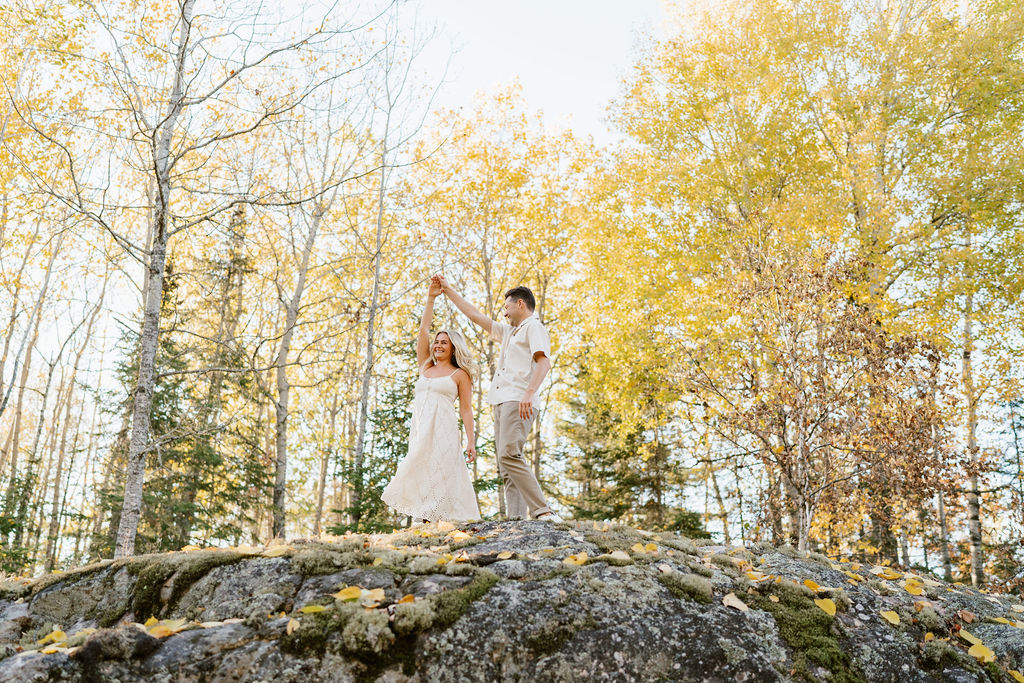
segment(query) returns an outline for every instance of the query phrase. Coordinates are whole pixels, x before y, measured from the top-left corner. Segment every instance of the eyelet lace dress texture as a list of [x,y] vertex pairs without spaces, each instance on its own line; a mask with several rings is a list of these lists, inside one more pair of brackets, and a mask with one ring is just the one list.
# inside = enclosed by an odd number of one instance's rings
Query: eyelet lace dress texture
[[395,475],[381,493],[383,501],[394,509],[417,519],[459,521],[479,519],[479,510],[461,446],[461,436],[453,404],[457,397],[457,387],[452,376],[428,377],[421,372],[415,386],[408,454],[399,464]]

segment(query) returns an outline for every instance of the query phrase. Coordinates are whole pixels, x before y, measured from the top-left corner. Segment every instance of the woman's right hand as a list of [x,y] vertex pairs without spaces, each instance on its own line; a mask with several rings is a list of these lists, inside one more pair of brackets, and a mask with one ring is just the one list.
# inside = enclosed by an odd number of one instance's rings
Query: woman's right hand
[[436,297],[441,295],[443,290],[439,281],[436,277],[432,277],[428,282],[428,296],[432,297]]

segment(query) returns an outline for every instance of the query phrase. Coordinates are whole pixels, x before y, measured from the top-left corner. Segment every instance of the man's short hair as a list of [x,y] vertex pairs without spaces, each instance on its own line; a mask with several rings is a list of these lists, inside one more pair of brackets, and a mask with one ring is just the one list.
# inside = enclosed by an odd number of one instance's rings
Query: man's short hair
[[527,308],[532,311],[536,309],[536,302],[535,297],[531,290],[525,286],[518,286],[509,290],[505,294],[503,298],[523,301]]

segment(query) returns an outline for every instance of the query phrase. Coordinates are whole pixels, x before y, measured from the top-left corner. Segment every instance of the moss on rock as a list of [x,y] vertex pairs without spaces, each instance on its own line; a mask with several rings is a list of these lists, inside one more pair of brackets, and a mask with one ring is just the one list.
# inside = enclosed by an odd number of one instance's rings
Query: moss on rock
[[[237,562],[247,557],[242,553],[223,551],[205,551],[197,552],[135,557],[127,566],[127,570],[137,577],[132,604],[132,609],[138,621],[143,621],[150,616],[158,616],[165,607],[172,607],[190,586],[216,567]],[[165,587],[170,588],[169,592],[165,591]]]
[[459,619],[474,601],[486,594],[499,580],[496,574],[488,570],[481,570],[466,586],[460,589],[443,591],[430,596],[431,606],[435,614],[434,626],[442,628],[449,626]]
[[684,574],[674,571],[667,573],[663,573],[658,576],[659,581],[674,595],[679,598],[689,599],[704,604],[710,603],[713,598],[713,591],[711,582],[707,578],[694,574]]
[[863,683],[864,679],[854,670],[850,656],[841,649],[837,636],[833,631],[834,618],[818,608],[810,598],[794,590],[778,591],[779,602],[774,602],[764,596],[756,594],[746,596],[747,603],[752,607],[769,612],[774,618],[778,626],[780,636],[792,650],[796,673],[808,681],[818,680],[809,669],[809,663],[816,664],[832,672],[829,680],[838,683]]

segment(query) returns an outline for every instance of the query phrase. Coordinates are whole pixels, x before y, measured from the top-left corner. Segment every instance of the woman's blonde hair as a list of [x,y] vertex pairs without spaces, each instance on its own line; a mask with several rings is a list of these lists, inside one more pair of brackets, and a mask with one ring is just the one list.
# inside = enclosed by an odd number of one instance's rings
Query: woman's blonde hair
[[438,360],[434,357],[433,346],[438,336],[443,333],[447,335],[451,343],[453,351],[452,357],[452,361],[455,367],[465,370],[470,376],[471,382],[475,382],[479,373],[479,368],[470,353],[467,342],[461,333],[456,330],[446,329],[442,329],[435,334],[430,346],[430,359],[436,364]]

